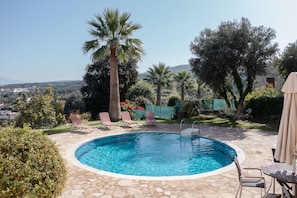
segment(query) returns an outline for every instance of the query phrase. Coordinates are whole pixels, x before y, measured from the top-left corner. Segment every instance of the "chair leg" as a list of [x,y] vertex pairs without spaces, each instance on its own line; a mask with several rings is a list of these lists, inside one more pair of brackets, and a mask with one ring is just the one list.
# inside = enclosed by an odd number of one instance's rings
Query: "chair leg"
[[237,198],[238,197],[238,193],[239,194],[239,198],[241,197],[242,190],[242,186],[240,185],[239,185],[235,198]]
[[242,187],[241,185],[240,191],[239,198],[241,198],[242,192]]

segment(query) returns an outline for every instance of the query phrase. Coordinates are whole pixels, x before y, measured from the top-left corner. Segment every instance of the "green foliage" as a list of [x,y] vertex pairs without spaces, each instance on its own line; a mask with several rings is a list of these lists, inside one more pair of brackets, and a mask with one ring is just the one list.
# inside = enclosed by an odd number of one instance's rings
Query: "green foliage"
[[[83,46],[83,50],[85,53],[92,51],[91,55],[93,63],[110,59],[109,64],[110,87],[109,88],[109,110],[111,121],[117,121],[121,118],[120,111],[120,106],[119,104],[121,100],[120,90],[122,85],[119,81],[120,66],[119,63],[124,64],[131,62],[132,59],[135,64],[139,60],[144,53],[141,40],[132,37],[135,31],[142,27],[138,24],[134,24],[129,21],[131,14],[126,12],[120,13],[118,9],[108,9],[110,8],[104,10],[103,15],[96,15],[94,20],[89,20],[89,24],[92,28],[89,32],[92,37],[92,40],[85,42]],[[95,117],[96,112],[92,112],[92,117]]]
[[252,26],[248,19],[242,18],[240,22],[222,22],[220,26],[215,30],[205,29],[191,44],[191,51],[196,57],[191,59],[190,62],[193,71],[200,79],[206,83],[227,102],[229,109],[230,107],[230,99],[234,100],[237,107],[237,111],[241,112],[246,95],[253,89],[254,82],[256,75],[260,75],[265,74],[265,69],[270,63],[277,49],[277,44],[271,42],[275,37],[275,30],[261,26],[256,27]]
[[185,103],[183,107],[183,112],[186,114],[183,116],[188,117],[198,116],[200,113],[199,107],[202,105],[201,100],[197,100],[199,101],[189,101]]
[[213,96],[213,92],[211,88],[203,81],[201,80],[197,77],[196,79],[197,89],[197,99],[208,98],[212,97]]
[[66,180],[66,167],[60,155],[58,150],[53,142],[40,132],[31,132],[27,129],[7,127],[7,128],[0,128],[0,197],[10,198],[21,197],[58,197],[61,193],[64,187]]
[[297,70],[297,41],[293,42],[295,43],[290,43],[285,49],[280,58],[276,63],[277,64],[279,73],[286,79],[291,72],[296,72]]
[[252,109],[252,113],[251,113],[254,118],[267,119],[279,119],[281,116],[283,105],[283,97],[275,97],[261,96],[259,97],[250,99],[248,102],[246,102],[245,108],[250,108]]
[[157,65],[153,65],[153,67],[148,69],[148,75],[143,79],[150,83],[154,85],[157,91],[157,105],[161,105],[161,98],[162,88],[171,88],[173,80],[172,82],[172,79],[173,73],[171,72],[169,67],[164,64],[166,63],[160,63]]
[[173,106],[171,107],[175,106],[175,105],[177,101],[181,101],[181,98],[180,97],[176,95],[171,95],[173,96],[170,96],[168,101],[167,106]]
[[17,98],[17,109],[19,114],[16,125],[21,127],[26,124],[30,126],[31,128],[35,129],[44,128],[48,128],[56,126],[61,124],[65,121],[65,117],[63,113],[64,111],[65,101],[54,98],[54,94],[52,88],[48,87],[44,93],[40,93],[38,89],[36,89],[35,94],[31,99],[24,93],[22,98]]
[[91,116],[91,114],[87,112],[80,114],[81,119],[84,120],[90,120]]
[[121,102],[120,107],[121,105],[121,111],[128,111],[132,120],[133,118],[134,120],[135,116],[133,110],[135,109],[144,110],[144,108],[140,106],[137,105],[137,103],[132,101],[126,100],[125,102]]
[[[146,81],[140,80],[135,84],[131,86],[128,90],[127,95],[126,93],[126,98],[131,101],[137,101],[137,103],[141,106],[142,106],[148,104],[154,103],[155,100],[156,102],[156,96],[153,88],[151,84],[147,83]],[[144,105],[142,104],[145,103],[145,104]],[[147,103],[148,102],[150,103]]]
[[183,102],[185,97],[187,91],[192,91],[194,89],[194,85],[195,81],[191,78],[191,74],[189,72],[185,71],[180,71],[182,72],[179,72],[173,76],[175,82],[177,86],[177,88],[180,88],[180,93],[181,97],[180,97]]
[[153,105],[153,103],[148,99],[142,96],[138,96],[140,97],[135,98],[135,102],[138,103],[136,104],[144,108],[147,106],[145,105]]
[[10,110],[14,112],[17,111],[16,108],[17,99],[22,97],[23,93],[27,94],[27,98],[35,97],[34,96],[37,88],[40,92],[44,92],[48,87],[52,87],[54,93],[54,97],[60,100],[65,100],[66,102],[64,110],[64,114],[68,114],[75,111],[79,110],[79,112],[85,112],[84,104],[82,101],[82,97],[80,91],[82,85],[82,81],[58,81],[56,82],[38,83],[34,83],[14,84],[10,85],[0,86],[0,103],[4,104],[3,110]]
[[277,90],[272,86],[269,85],[265,87],[266,88],[256,90],[250,93],[246,98],[244,108],[246,109],[251,108],[252,110],[252,116],[255,118],[267,119],[276,118],[280,118],[282,110],[283,104],[283,98]]
[[61,98],[65,98],[65,104],[64,113],[67,115],[74,112],[78,112],[82,113],[85,112],[85,106],[82,97],[82,93],[81,95],[80,89],[74,91],[71,93]]
[[257,89],[253,91],[246,96],[245,102],[247,102],[253,98],[254,99],[261,97],[275,97],[280,96],[280,92],[276,90],[273,86],[269,85],[268,84],[265,88]]
[[[83,78],[84,80],[84,84],[81,89],[82,97],[85,104],[86,110],[90,112],[92,119],[97,119],[99,112],[108,111],[109,105],[109,96],[110,98],[109,92],[110,88],[109,57],[103,61],[99,61],[93,64],[87,66],[87,71]],[[130,87],[136,83],[138,75],[136,61],[130,59],[130,62],[123,64],[118,65],[119,74],[119,78],[120,100],[123,101],[125,100],[125,95]]]
[[118,9],[105,9],[102,15],[96,14],[95,19],[89,20],[88,24],[93,28],[88,32],[92,36],[92,40],[85,42],[83,46],[83,51],[86,53],[92,50],[92,58],[93,62],[106,59],[110,54],[110,48],[116,48],[116,52],[118,60],[122,62],[127,62],[132,58],[138,60],[142,59],[140,58],[144,53],[141,40],[132,37],[135,31],[141,28],[141,25],[130,22],[129,21],[131,14],[126,12],[120,13]]

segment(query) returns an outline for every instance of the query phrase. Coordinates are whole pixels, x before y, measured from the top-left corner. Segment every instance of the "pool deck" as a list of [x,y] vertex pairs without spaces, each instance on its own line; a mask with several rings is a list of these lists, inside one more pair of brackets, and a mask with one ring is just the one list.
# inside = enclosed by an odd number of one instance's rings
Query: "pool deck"
[[[138,125],[131,128],[127,127],[117,127],[111,130],[105,129],[96,129],[87,134],[76,131],[54,135],[50,135],[49,138],[55,141],[57,146],[66,162],[68,171],[68,178],[65,189],[62,193],[61,198],[77,198],[81,197],[90,198],[231,198],[235,197],[239,185],[238,178],[238,174],[234,164],[231,165],[229,169],[217,174],[203,177],[180,179],[171,179],[151,180],[135,178],[118,177],[100,173],[100,171],[94,171],[82,165],[73,157],[75,148],[82,143],[97,137],[115,134],[126,133],[137,131],[179,131],[179,125],[175,124],[157,124],[157,126],[149,126]],[[201,135],[219,140],[225,143],[238,147],[244,154],[242,157],[242,167],[256,167],[260,168],[262,165],[271,163],[272,157],[271,148],[276,147],[277,136],[277,132],[270,132],[255,130],[246,130],[230,128],[226,128],[202,125],[201,128]],[[242,198],[260,197],[261,190],[257,188],[243,188]],[[271,181],[270,177],[265,176],[268,187]],[[280,194],[280,187],[276,184],[276,192]],[[192,125],[184,125],[183,128],[190,128]]]

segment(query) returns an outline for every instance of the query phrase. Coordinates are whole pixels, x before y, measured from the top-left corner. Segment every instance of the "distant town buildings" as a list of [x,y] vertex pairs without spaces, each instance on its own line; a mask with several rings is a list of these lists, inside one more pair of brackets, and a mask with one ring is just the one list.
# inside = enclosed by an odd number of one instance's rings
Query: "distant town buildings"
[[18,113],[7,110],[0,110],[0,122],[4,120],[13,120],[17,117]]
[[0,93],[18,93],[29,92],[29,88],[1,88],[0,91]]

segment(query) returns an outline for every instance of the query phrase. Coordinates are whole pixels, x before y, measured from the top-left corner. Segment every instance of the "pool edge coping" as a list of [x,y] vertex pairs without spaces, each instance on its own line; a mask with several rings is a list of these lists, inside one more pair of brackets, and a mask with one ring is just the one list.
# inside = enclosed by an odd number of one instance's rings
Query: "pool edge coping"
[[[232,170],[236,167],[234,163],[232,163],[222,168],[204,173],[194,174],[195,175],[177,176],[162,176],[158,177],[148,176],[140,176],[126,175],[117,173],[109,172],[102,170],[97,169],[83,164],[75,157],[75,153],[78,148],[80,146],[97,138],[101,138],[111,136],[132,133],[138,133],[142,131],[138,131],[136,132],[117,132],[113,134],[101,135],[96,136],[98,137],[91,137],[73,144],[70,148],[67,149],[66,154],[66,158],[69,162],[77,167],[87,171],[95,173],[99,175],[124,179],[143,180],[157,181],[160,180],[182,180],[197,179],[224,173]],[[217,140],[224,143],[231,147],[236,151],[239,163],[241,164],[245,159],[245,155],[242,149],[235,145],[231,143],[227,143],[223,141],[219,140]],[[170,131],[161,131],[163,132],[178,133],[180,132]],[[144,131],[147,132],[161,132],[159,131]],[[218,139],[213,139],[216,140]]]

